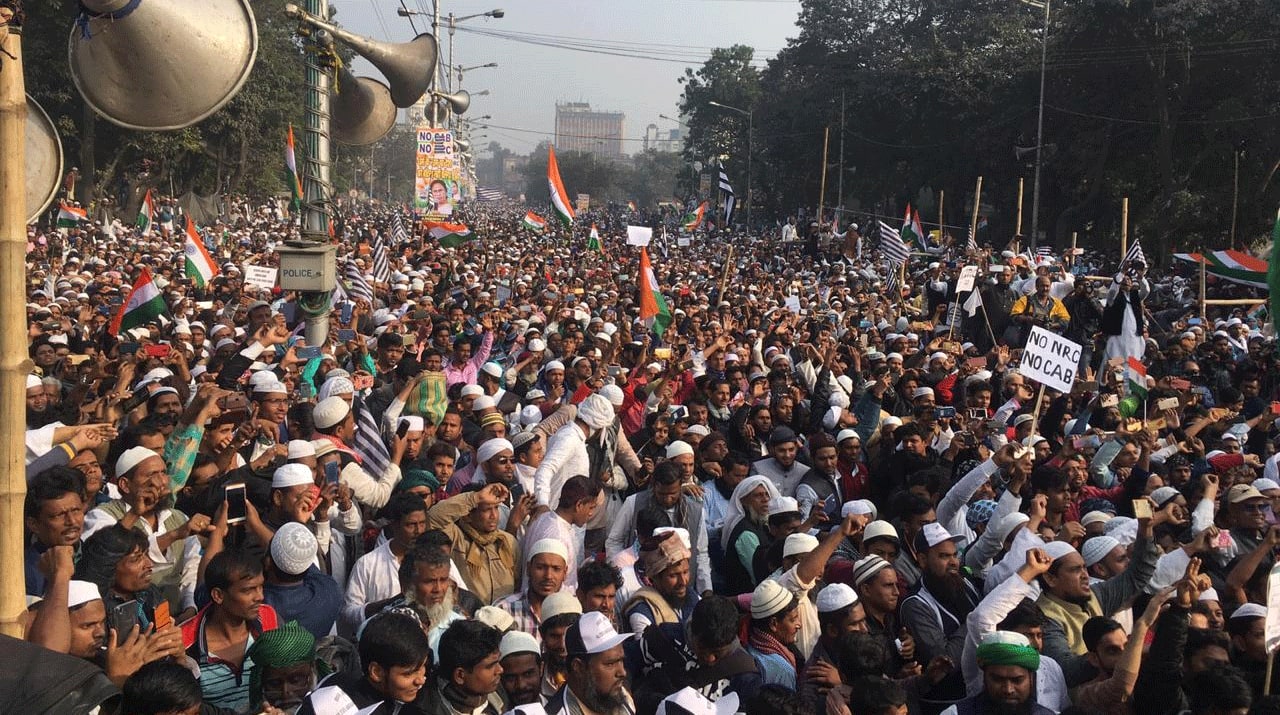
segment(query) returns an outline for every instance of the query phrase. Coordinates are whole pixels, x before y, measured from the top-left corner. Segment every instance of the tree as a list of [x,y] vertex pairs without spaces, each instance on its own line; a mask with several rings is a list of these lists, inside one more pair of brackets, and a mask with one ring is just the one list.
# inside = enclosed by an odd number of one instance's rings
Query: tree
[[[618,186],[623,173],[623,166],[608,159],[599,158],[590,153],[573,151],[558,152],[556,156],[562,182],[572,202],[579,193],[590,194],[593,202],[616,200],[622,195]],[[526,200],[533,204],[550,202],[550,195],[547,174],[549,142],[542,142],[535,148],[524,170],[526,185]]]
[[[687,118],[687,132],[682,153],[685,163],[701,162],[707,166],[722,160],[736,186],[742,186],[744,197],[747,178],[747,154],[751,144],[748,137],[749,118],[738,112],[711,105],[712,101],[746,111],[755,109],[761,96],[761,75],[753,64],[755,50],[743,44],[713,49],[710,57],[697,72],[687,68],[680,82],[684,87],[679,106],[682,115]],[[760,145],[757,140],[756,149],[758,155]]]

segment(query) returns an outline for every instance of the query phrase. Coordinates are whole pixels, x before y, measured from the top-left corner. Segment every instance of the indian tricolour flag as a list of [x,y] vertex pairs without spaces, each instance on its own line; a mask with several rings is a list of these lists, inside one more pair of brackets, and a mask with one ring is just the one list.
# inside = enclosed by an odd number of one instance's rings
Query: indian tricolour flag
[[219,268],[208,252],[191,218],[187,217],[184,243],[185,273],[197,287],[205,287],[219,272]]
[[294,137],[292,126],[288,125],[287,142],[285,155],[286,169],[286,180],[289,185],[291,196],[291,206],[300,206],[303,196],[303,190],[297,168],[296,161]]
[[522,221],[523,225],[528,228],[540,232],[546,230],[546,220],[532,211],[528,211]]
[[918,218],[914,215],[910,204],[908,204],[904,215],[903,223],[900,233],[902,240],[910,247],[920,251],[923,247],[923,236],[920,230]]
[[1147,373],[1145,367],[1140,360],[1130,355],[1127,360],[1125,368],[1126,380],[1129,389],[1129,393],[1142,399],[1145,399],[1147,392]]
[[652,331],[660,338],[672,320],[672,315],[668,306],[659,289],[646,248],[642,248],[640,259],[639,281],[638,288],[640,305],[639,310],[639,317],[647,323]]
[[599,234],[596,224],[592,223],[589,236],[588,245],[588,250],[599,252],[603,252]]
[[549,151],[547,175],[551,201],[555,211],[566,228],[571,226],[575,219],[575,214],[567,193],[562,183],[553,146],[549,146]]
[[427,221],[423,225],[429,235],[439,241],[441,246],[453,248],[474,239],[474,235],[468,227],[460,223],[437,222]]
[[1205,264],[1207,274],[1227,281],[1266,290],[1269,286],[1267,280],[1269,265],[1265,260],[1237,250],[1222,250],[1205,254],[1197,253],[1175,253],[1174,257],[1181,260]]
[[57,227],[64,228],[74,228],[87,221],[87,214],[86,210],[78,207],[72,206],[64,201],[59,203],[59,209],[56,223]]
[[685,216],[683,226],[684,230],[691,232],[695,231],[702,225],[707,207],[707,202],[703,200],[694,211]]
[[136,226],[139,230],[139,234],[144,237],[150,237],[153,230],[155,210],[155,206],[151,191],[149,188],[145,194],[136,221]]
[[123,331],[146,325],[160,317],[168,309],[159,289],[155,284],[148,268],[143,269],[128,294],[110,326],[110,333],[116,337]]

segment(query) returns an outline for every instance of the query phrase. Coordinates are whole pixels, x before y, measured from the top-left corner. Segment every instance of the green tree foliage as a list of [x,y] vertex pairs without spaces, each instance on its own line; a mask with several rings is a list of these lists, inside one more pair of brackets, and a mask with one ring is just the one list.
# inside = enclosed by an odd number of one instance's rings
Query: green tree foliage
[[[727,48],[713,48],[710,59],[698,70],[686,69],[685,74],[679,81],[684,87],[679,106],[681,114],[688,119],[688,129],[682,154],[686,163],[701,162],[707,167],[716,161],[722,161],[728,172],[738,185],[745,187],[747,174],[748,132],[750,120],[741,113],[711,105],[711,101],[744,110],[756,109],[761,97],[761,75],[753,63],[755,50],[742,44]],[[762,146],[759,135],[760,128],[757,114],[755,151],[758,159]],[[691,182],[696,182],[696,177],[688,173]],[[683,186],[689,190],[697,187]]]
[[[708,99],[755,110],[756,202],[779,216],[818,204],[823,127],[831,127],[829,170],[837,169],[842,103],[844,108],[845,196],[836,196],[834,175],[829,173],[826,200],[895,217],[907,202],[946,190],[947,224],[967,225],[975,177],[984,176],[983,205],[991,207],[991,240],[1001,241],[1013,235],[1018,177],[1026,177],[1024,232],[1030,231],[1033,151],[1015,157],[1015,147],[1035,147],[1043,12],[1013,0],[802,0],[798,34],[757,76],[741,47],[718,49],[699,71],[687,73],[681,107],[690,122],[685,158],[705,161],[746,133],[734,123],[746,118],[707,105]],[[1238,244],[1266,233],[1280,198],[1274,174],[1280,159],[1280,18],[1274,0],[1085,0],[1069,3],[1054,1],[1049,28],[1040,229],[1061,246],[1077,231],[1085,244],[1111,245],[1119,233],[1119,199],[1131,197],[1131,233],[1142,238],[1149,254],[1166,255],[1173,248],[1227,246],[1231,219],[1234,153],[1241,146]]]
[[[675,177],[683,162],[676,153],[649,150],[619,161],[613,161],[582,152],[557,152],[556,156],[562,181],[572,201],[578,193],[590,194],[593,205],[603,202],[622,202],[634,200],[643,205],[669,200],[675,189]],[[549,202],[549,190],[546,177],[548,158],[548,144],[544,142],[535,148],[524,170],[527,202],[535,205]]]

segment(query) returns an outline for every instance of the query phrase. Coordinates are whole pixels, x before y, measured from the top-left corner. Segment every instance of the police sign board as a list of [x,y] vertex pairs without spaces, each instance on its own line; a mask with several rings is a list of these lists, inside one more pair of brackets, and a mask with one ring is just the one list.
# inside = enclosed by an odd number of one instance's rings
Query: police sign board
[[1025,377],[1039,382],[1057,391],[1067,393],[1071,391],[1082,354],[1082,345],[1034,325],[1028,338],[1018,371]]

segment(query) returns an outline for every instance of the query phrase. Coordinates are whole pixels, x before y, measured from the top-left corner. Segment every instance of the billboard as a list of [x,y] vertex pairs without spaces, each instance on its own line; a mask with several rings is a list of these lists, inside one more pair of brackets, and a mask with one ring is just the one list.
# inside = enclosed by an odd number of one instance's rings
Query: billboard
[[452,215],[455,206],[461,198],[458,163],[453,134],[449,129],[420,126],[417,130],[417,153],[414,206],[428,218],[438,219]]

